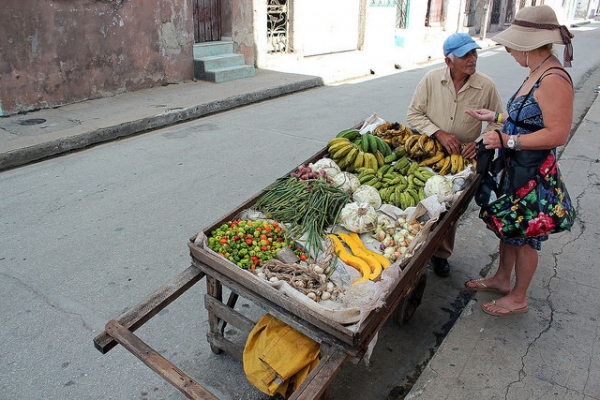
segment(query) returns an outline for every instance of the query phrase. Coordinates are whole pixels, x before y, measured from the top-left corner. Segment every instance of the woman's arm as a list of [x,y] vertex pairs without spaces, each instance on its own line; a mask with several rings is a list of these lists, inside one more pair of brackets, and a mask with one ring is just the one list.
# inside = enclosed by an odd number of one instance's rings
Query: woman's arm
[[540,130],[526,135],[521,135],[520,139],[522,149],[533,150],[548,149],[564,145],[567,141],[570,134],[573,117],[573,105],[574,93],[569,81],[562,77],[554,74],[551,74],[544,77],[538,88],[534,93],[534,97],[538,103],[542,112],[545,129]]
[[464,112],[472,117],[481,121],[487,122],[491,122],[504,123],[508,116],[506,113],[501,113],[486,109],[469,109]]

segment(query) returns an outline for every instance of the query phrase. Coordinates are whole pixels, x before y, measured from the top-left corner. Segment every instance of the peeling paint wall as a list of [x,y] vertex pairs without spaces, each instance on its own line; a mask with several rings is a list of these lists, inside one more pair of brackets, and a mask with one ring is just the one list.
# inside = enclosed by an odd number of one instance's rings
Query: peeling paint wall
[[189,0],[4,0],[0,9],[0,99],[3,115],[62,105],[172,83],[193,79],[193,17]]
[[254,32],[253,20],[254,16],[253,3],[252,1],[232,1],[231,4],[231,26],[232,31],[231,33],[234,44],[234,52],[243,54],[247,65],[255,65],[255,55]]

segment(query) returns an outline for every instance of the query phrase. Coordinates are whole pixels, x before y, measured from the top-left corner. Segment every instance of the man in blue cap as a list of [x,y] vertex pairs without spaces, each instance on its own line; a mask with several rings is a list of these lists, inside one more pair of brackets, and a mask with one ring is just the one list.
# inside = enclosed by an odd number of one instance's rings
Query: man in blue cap
[[[449,36],[443,44],[445,66],[429,71],[417,86],[407,113],[407,121],[410,126],[421,134],[436,138],[449,154],[461,154],[466,158],[475,159],[476,151],[476,140],[482,133],[482,122],[466,114],[464,110],[471,109],[485,108],[501,113],[503,108],[499,94],[493,81],[487,76],[476,71],[477,49],[482,49],[467,33],[456,33]],[[432,261],[435,273],[443,277],[449,276],[451,267],[447,260],[453,252],[457,223],[448,231],[439,247],[433,255]],[[487,123],[486,131],[503,128],[499,122]]]

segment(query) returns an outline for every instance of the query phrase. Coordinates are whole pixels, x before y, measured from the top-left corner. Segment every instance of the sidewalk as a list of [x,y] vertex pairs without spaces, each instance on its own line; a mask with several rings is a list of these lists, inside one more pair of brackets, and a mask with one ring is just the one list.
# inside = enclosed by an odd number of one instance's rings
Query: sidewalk
[[[600,217],[596,210],[600,191],[600,172],[598,135],[600,123],[600,100],[597,98],[561,156],[560,165],[572,199],[577,204],[577,223],[573,231],[552,236],[539,253],[539,264],[529,290],[529,313],[504,317],[491,317],[480,309],[482,303],[500,297],[490,292],[477,292],[448,334],[405,399],[600,399],[600,348],[598,338],[598,307],[600,274],[597,259],[599,253]],[[498,267],[496,258],[491,273]]]
[[216,84],[203,81],[192,81],[128,93],[111,97],[80,102],[53,109],[46,109],[8,117],[0,118],[0,171],[104,142],[160,128],[222,111],[322,85],[321,77],[258,70],[255,77]]

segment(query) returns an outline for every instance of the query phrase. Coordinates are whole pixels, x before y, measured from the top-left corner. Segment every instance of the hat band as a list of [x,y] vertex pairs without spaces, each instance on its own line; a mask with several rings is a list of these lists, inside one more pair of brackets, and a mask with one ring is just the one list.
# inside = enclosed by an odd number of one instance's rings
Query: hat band
[[568,29],[565,25],[535,23],[527,21],[515,20],[512,23],[512,24],[524,27],[531,28],[548,30],[552,30],[559,29],[560,34],[562,42],[565,46],[563,57],[564,59],[564,63],[566,67],[571,67],[571,62],[573,59],[573,49],[571,39],[574,36]]

